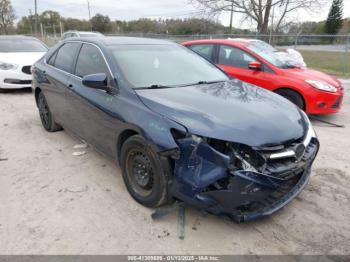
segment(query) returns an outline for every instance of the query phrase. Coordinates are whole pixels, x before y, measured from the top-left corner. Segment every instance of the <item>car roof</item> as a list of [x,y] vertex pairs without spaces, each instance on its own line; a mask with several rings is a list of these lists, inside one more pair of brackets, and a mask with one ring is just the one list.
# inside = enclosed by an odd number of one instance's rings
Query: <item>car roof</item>
[[182,43],[183,45],[202,44],[213,44],[213,43],[217,44],[236,45],[246,46],[247,44],[255,42],[260,42],[261,40],[249,38],[229,38],[225,39],[213,39],[201,40],[197,40],[189,41]]
[[69,33],[82,33],[85,34],[83,33],[90,34],[101,34],[101,33],[94,31],[80,31],[74,30],[70,30],[65,32],[64,33],[64,34]]
[[114,45],[168,45],[175,44],[174,42],[167,40],[163,40],[147,38],[133,37],[102,36],[103,37],[87,37],[82,40],[82,38],[75,38],[77,37],[67,39],[62,42],[66,42],[73,41],[84,42],[88,42],[93,43],[99,45],[109,46]]

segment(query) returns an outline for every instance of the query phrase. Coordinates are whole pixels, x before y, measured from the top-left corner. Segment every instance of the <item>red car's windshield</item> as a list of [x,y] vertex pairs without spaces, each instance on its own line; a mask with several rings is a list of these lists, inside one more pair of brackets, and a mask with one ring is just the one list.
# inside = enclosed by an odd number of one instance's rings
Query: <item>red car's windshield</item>
[[280,68],[289,68],[294,67],[286,61],[283,60],[278,54],[276,49],[270,45],[266,43],[261,41],[257,41],[257,42],[248,43],[247,48],[250,50],[255,53],[262,58],[273,65]]

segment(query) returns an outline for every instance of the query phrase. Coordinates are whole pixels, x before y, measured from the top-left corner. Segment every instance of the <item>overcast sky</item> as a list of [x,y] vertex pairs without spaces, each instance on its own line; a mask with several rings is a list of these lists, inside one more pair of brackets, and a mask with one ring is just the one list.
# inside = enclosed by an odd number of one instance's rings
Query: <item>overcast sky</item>
[[[187,0],[90,0],[90,3],[92,14],[101,13],[108,16],[113,20],[130,20],[145,17],[152,18],[163,17],[182,18],[197,15],[198,10],[189,4]],[[45,10],[51,10],[58,11],[63,17],[88,18],[87,0],[37,0],[39,13]],[[34,13],[34,0],[12,0],[12,4],[15,9],[18,20],[22,16],[28,15],[30,8]],[[327,16],[332,0],[329,0],[328,3],[320,13],[316,14],[300,13],[295,15],[295,19],[299,21],[311,20],[314,21],[325,20]],[[344,0],[344,17],[350,17],[350,0]],[[229,14],[222,14],[219,19],[223,24],[228,25],[229,21]],[[239,15],[236,13],[234,21],[234,26],[238,27],[241,25]],[[244,27],[250,27],[247,23]]]

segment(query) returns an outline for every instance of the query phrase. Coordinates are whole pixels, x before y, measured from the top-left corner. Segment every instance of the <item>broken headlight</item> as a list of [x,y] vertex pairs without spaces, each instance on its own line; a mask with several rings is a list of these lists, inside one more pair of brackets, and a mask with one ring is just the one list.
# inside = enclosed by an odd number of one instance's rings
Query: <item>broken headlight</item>
[[[245,145],[213,138],[204,137],[182,132],[174,129],[171,132],[176,142],[180,145],[179,141],[182,139],[187,139],[191,138],[193,142],[192,144],[193,148],[202,143],[206,144],[214,150],[221,154],[225,155],[230,158],[230,164],[227,170],[231,173],[238,170],[244,170],[257,172],[263,169],[266,161],[265,161],[264,157],[251,147]],[[180,147],[180,151],[184,149]]]

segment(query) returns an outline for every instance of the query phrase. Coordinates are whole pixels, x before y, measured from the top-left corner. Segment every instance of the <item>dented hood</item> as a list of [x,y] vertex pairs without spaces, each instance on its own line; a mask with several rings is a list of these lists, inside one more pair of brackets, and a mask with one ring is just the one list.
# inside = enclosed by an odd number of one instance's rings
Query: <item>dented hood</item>
[[294,105],[285,99],[273,93],[252,85],[236,80],[211,84],[159,89],[144,89],[136,91],[138,95],[145,105],[154,111],[185,126],[190,133],[202,136],[254,146],[263,146],[276,145],[303,137],[307,128],[307,124],[300,110]]

